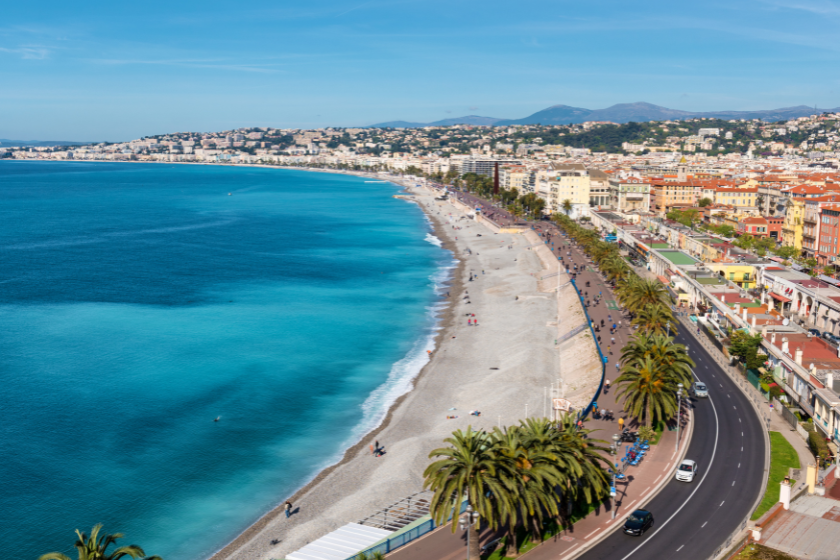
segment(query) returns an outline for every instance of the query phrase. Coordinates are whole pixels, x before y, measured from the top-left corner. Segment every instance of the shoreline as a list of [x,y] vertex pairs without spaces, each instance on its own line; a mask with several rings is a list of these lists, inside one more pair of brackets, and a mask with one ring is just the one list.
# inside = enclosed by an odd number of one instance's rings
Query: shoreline
[[[356,455],[366,447],[366,440],[379,437],[380,433],[388,428],[393,421],[395,412],[416,389],[419,382],[427,372],[431,363],[430,359],[412,379],[410,389],[401,395],[390,404],[381,422],[375,427],[361,435],[359,441],[344,450],[337,462],[323,468],[290,497],[284,498],[295,504],[307,493],[319,485],[335,471],[352,460]],[[425,207],[418,202],[417,205],[432,224],[432,234],[441,240],[441,248],[451,252],[453,260],[457,263],[451,277],[445,281],[449,286],[450,302],[440,313],[435,327],[439,330],[434,337],[434,353],[439,349],[443,341],[450,332],[454,322],[454,307],[451,303],[458,294],[462,293],[464,286],[462,277],[465,264],[456,245],[452,240],[440,220],[426,211]],[[266,528],[268,524],[284,514],[284,499],[271,510],[263,515],[224,547],[212,554],[207,560],[227,560],[241,547]],[[397,184],[407,192],[410,186]]]

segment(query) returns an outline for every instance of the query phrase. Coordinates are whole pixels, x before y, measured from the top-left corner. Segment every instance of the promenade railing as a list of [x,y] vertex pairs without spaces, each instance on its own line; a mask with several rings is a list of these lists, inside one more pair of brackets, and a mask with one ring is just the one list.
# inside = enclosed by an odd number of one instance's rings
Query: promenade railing
[[593,397],[587,407],[583,410],[579,416],[580,419],[587,417],[596,403],[600,396],[604,386],[606,370],[606,364],[608,360],[604,355],[597,340],[596,334],[594,330],[594,323],[588,313],[584,298],[576,284],[575,280],[572,278],[571,283],[575,290],[579,298],[594,342],[599,355],[602,370],[599,385]]

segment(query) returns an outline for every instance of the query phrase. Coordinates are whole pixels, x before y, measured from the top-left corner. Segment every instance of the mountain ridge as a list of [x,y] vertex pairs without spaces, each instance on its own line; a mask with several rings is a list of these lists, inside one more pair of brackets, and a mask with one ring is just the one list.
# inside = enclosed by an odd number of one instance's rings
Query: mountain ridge
[[803,105],[765,110],[747,110],[735,111],[731,110],[698,112],[673,109],[644,102],[616,104],[603,109],[590,109],[559,104],[547,108],[520,119],[501,119],[473,115],[445,119],[429,123],[419,123],[403,121],[392,121],[370,125],[364,128],[414,128],[430,126],[451,126],[457,124],[467,124],[489,126],[503,126],[519,124],[540,124],[545,125],[578,124],[588,121],[607,121],[621,124],[633,121],[640,122],[667,120],[680,120],[692,118],[745,119],[760,119],[773,122],[817,114],[824,112],[840,112],[840,108],[828,109],[819,109]]

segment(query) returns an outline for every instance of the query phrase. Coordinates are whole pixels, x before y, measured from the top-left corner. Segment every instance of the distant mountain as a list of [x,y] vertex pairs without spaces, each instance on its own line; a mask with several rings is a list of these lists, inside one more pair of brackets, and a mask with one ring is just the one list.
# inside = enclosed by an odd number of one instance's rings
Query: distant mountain
[[430,123],[413,123],[402,121],[395,121],[373,125],[368,128],[402,127],[411,128],[430,126],[449,126],[457,124],[468,124],[488,126],[504,126],[518,124],[540,124],[544,125],[577,124],[589,121],[608,121],[618,123],[672,120],[682,120],[692,118],[749,119],[761,119],[767,121],[778,121],[807,116],[823,112],[840,112],[840,108],[828,109],[817,109],[803,105],[770,110],[740,111],[692,112],[672,109],[643,102],[617,104],[604,109],[594,110],[564,105],[556,105],[540,111],[521,119],[498,119],[473,115],[465,117],[446,119]]
[[431,126],[451,126],[459,124],[464,124],[484,126],[491,126],[502,120],[497,118],[469,115],[469,116],[450,118],[428,123],[421,123],[402,121],[392,121],[371,125],[365,128],[415,128]]
[[0,139],[0,147],[19,146],[30,146],[34,147],[41,146],[79,146],[92,144],[97,142],[66,141],[40,141],[34,140],[26,141],[18,140]]

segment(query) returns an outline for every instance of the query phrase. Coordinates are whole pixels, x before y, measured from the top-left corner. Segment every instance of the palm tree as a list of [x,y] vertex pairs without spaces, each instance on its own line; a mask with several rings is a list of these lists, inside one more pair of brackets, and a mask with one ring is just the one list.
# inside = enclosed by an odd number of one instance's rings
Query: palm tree
[[562,207],[565,212],[567,216],[569,216],[572,209],[573,209],[573,205],[570,199],[565,199],[562,203]]
[[[77,550],[79,560],[118,560],[125,557],[136,559],[141,558],[145,560],[162,560],[159,556],[146,557],[144,550],[136,545],[123,546],[115,549],[112,553],[107,553],[108,548],[124,535],[120,533],[99,536],[103,525],[98,523],[92,530],[90,537],[76,529],[77,540],[74,546]],[[71,560],[68,556],[57,551],[40,556],[38,560]]]
[[617,388],[616,397],[624,397],[624,410],[649,426],[672,417],[677,412],[676,389],[676,382],[667,375],[657,360],[650,357],[645,357],[640,360],[625,366],[615,384]]
[[[508,517],[508,489],[504,482],[503,461],[499,461],[494,443],[494,438],[484,431],[473,432],[470,425],[465,433],[459,430],[443,441],[451,446],[435,449],[430,453],[429,458],[444,457],[429,465],[424,472],[424,488],[430,488],[434,493],[430,505],[430,511],[437,524],[441,524],[460,513],[462,499],[466,496],[468,502],[479,515],[494,528],[498,520]],[[478,529],[476,524],[469,528],[471,541],[478,543]],[[477,546],[470,553],[470,560],[480,560]],[[457,524],[452,523],[453,534]]]
[[637,313],[649,304],[662,304],[668,306],[669,302],[668,295],[663,285],[658,280],[642,279],[634,284],[633,289],[628,292],[625,299],[625,306],[635,313]]
[[672,327],[673,319],[673,314],[669,308],[661,304],[647,304],[631,323],[638,326],[638,332],[645,334],[655,334],[664,335]]
[[674,384],[681,383],[686,387],[692,382],[693,376],[691,368],[695,366],[684,345],[675,343],[673,338],[663,335],[648,335],[641,333],[633,337],[624,348],[619,362],[624,366],[639,365],[647,358],[651,358],[658,363],[660,369],[666,377],[672,379]]

